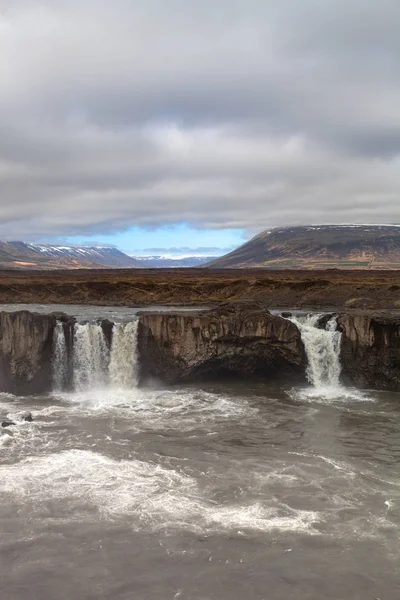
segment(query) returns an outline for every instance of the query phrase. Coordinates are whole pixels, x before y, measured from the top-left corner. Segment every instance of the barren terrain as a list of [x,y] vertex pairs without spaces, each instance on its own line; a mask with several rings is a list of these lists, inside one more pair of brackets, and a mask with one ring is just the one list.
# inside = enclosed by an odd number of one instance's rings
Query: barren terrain
[[229,301],[255,301],[264,303],[269,307],[301,308],[394,309],[400,309],[400,271],[352,271],[332,270],[320,271],[242,269],[238,270],[184,269],[152,269],[128,270],[117,269],[111,270],[43,271],[0,271],[0,303],[58,303],[141,306],[156,304],[180,305],[213,304]]
[[303,226],[276,228],[262,232],[238,248],[226,255],[212,261],[209,265],[215,268],[250,268],[324,270],[331,268],[339,268],[343,270],[388,270],[400,268],[400,227],[396,225],[320,225],[316,226]]

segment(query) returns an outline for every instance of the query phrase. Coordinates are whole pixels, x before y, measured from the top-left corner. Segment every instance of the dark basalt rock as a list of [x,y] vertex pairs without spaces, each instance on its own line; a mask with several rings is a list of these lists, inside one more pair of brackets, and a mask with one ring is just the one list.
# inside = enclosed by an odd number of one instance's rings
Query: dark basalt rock
[[103,320],[99,321],[100,324],[105,338],[109,349],[111,348],[112,342],[113,331],[114,323],[112,322],[108,319],[101,319]]
[[140,358],[140,379],[157,378],[167,382],[189,381],[228,377],[254,377],[266,379],[304,380],[305,375],[306,357],[299,330],[292,322],[271,314],[262,304],[223,304],[215,309],[198,313],[140,313],[138,346]]
[[14,313],[0,312],[0,379],[1,391],[20,395],[47,392],[51,388],[52,351],[53,333],[56,322],[56,318],[52,315],[44,315],[22,310]]
[[67,355],[67,367],[65,375],[65,379],[62,384],[62,389],[68,390],[72,390],[73,372],[73,357],[74,335],[74,331],[76,322],[76,318],[69,316],[67,320],[63,322],[63,329],[66,347]]
[[72,320],[74,320],[74,317],[72,317],[63,312],[59,311],[55,311],[51,313],[50,312],[49,316],[53,317],[58,321],[62,321],[60,322],[66,323]]
[[[299,330],[292,322],[283,317],[271,314],[262,303],[243,302],[234,304],[224,303],[211,310],[187,312],[140,312],[138,338],[140,382],[155,378],[169,383],[213,379],[224,377],[256,378],[269,380],[304,381],[307,361]],[[0,312],[0,391],[21,395],[49,392],[52,386],[52,352],[54,331],[57,321],[61,321],[67,347],[67,368],[65,389],[69,389],[73,380],[73,352],[75,319],[61,313],[46,315],[20,311],[13,313]],[[363,388],[400,390],[400,316],[384,313],[356,312],[338,315],[338,328],[342,333],[341,358],[343,369],[343,382]],[[99,320],[108,343],[111,347],[113,323],[107,319]],[[324,329],[332,314],[322,315],[318,325]],[[1,427],[10,427],[14,422],[4,419]],[[29,422],[34,419],[30,413],[22,417]]]
[[287,311],[284,312],[282,312],[281,315],[283,318],[288,318],[292,317],[292,313]]
[[353,313],[355,314],[340,314],[338,318],[338,327],[342,333],[341,356],[343,368],[343,379],[345,383],[350,383],[362,388],[370,388],[400,391],[400,316],[385,314]]
[[27,422],[33,422],[33,417],[31,412],[26,412],[21,415],[21,417],[22,419]]
[[2,428],[5,428],[16,425],[15,422],[14,422],[10,420],[3,420],[1,424]]
[[331,313],[329,314],[325,314],[323,315],[318,319],[317,326],[318,329],[326,330],[326,326],[329,321],[331,320],[334,315]]

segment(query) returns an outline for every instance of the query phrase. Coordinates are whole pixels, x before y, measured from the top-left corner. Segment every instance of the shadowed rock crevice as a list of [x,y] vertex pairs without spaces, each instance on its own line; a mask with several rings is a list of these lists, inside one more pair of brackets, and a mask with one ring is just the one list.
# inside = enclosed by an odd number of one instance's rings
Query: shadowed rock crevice
[[265,379],[275,379],[304,380],[306,357],[298,328],[292,323],[257,306],[249,306],[245,305],[222,306],[217,309],[200,313],[142,313],[140,317],[139,330],[140,380],[144,381],[149,378],[157,378],[167,382],[188,381],[226,377],[255,377]]

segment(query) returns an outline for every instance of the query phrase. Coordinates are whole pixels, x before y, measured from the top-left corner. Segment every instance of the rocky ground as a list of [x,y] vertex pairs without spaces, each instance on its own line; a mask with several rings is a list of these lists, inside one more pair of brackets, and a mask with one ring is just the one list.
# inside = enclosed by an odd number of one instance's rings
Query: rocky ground
[[276,271],[258,269],[250,270],[173,269],[125,270],[112,270],[40,271],[0,271],[0,303],[75,303],[80,304],[143,306],[154,304],[185,305],[210,305],[228,301],[259,301],[270,307],[324,309],[400,310],[400,271],[343,271],[339,270],[313,271],[284,270]]

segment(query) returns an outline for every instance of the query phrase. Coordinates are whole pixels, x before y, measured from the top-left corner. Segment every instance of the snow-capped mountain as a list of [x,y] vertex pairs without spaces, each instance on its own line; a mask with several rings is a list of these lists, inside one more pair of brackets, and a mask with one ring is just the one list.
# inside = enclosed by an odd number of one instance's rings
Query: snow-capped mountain
[[104,246],[86,246],[82,247],[68,246],[57,246],[42,244],[27,244],[28,248],[36,252],[40,252],[42,256],[51,256],[55,258],[62,257],[70,257],[75,259],[89,261],[100,265],[120,267],[131,267],[140,266],[134,258],[127,255],[114,247]]
[[67,269],[88,268],[92,269],[105,268],[162,268],[197,267],[217,257],[183,255],[175,256],[171,255],[131,256],[124,253],[114,247],[106,246],[73,246],[31,243],[16,241],[14,242],[0,242],[0,268],[37,269]]
[[142,267],[147,268],[169,268],[192,267],[197,267],[217,258],[210,256],[197,256],[187,255],[183,256],[161,255],[154,255],[152,256],[136,256],[135,259],[140,262]]
[[0,266],[7,268],[42,269],[63,269],[86,268],[129,268],[142,266],[138,261],[115,248],[106,246],[84,246],[80,247],[30,243],[15,241],[17,242],[0,242]]

